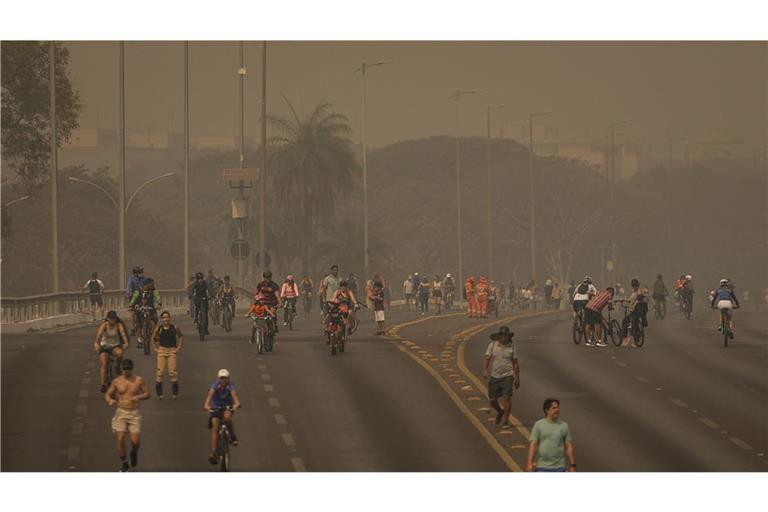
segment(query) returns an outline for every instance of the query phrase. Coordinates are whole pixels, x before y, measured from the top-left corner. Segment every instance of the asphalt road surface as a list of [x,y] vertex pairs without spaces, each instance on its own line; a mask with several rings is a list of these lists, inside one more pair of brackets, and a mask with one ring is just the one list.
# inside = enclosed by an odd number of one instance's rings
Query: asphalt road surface
[[[212,336],[200,343],[189,319],[181,316],[172,319],[188,335],[179,357],[180,399],[170,400],[167,376],[165,401],[154,395],[155,357],[129,349],[136,373],[146,379],[153,398],[142,402],[143,428],[138,471],[217,471],[207,462],[209,435],[202,403],[218,368],[228,367],[244,405],[234,418],[241,444],[232,451],[233,471],[504,471],[524,468],[528,431],[541,415],[541,402],[551,396],[561,399],[561,417],[572,429],[579,471],[766,471],[768,463],[768,363],[768,330],[764,315],[736,311],[736,339],[727,350],[715,330],[716,312],[701,311],[690,322],[675,314],[649,327],[644,348],[590,348],[572,343],[568,312],[515,313],[515,319],[468,319],[460,315],[422,318],[412,311],[387,311],[388,337],[376,336],[371,311],[363,311],[360,331],[353,336],[344,355],[332,356],[323,341],[318,312],[297,319],[294,332],[281,327],[276,352],[259,356],[247,341],[251,322],[238,317],[231,334],[211,325]],[[99,392],[97,357],[91,350],[96,325],[66,330],[2,336],[2,471],[117,471],[119,464],[109,423],[113,412]],[[516,429],[501,430],[493,424],[480,378],[482,357],[489,336],[502,322],[512,326],[521,364],[521,385],[512,401]]]

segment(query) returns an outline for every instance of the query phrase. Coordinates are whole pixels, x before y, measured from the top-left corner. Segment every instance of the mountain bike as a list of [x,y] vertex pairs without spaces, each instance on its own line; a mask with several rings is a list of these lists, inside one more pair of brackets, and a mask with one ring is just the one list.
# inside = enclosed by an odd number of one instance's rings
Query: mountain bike
[[209,315],[210,320],[213,325],[219,325],[220,321],[220,314],[221,310],[219,301],[214,299],[210,302]]
[[250,339],[250,343],[256,345],[257,353],[261,354],[265,351],[272,352],[274,347],[274,329],[272,325],[273,318],[269,315],[263,316],[256,316],[252,315],[249,317],[254,323]]
[[584,337],[584,312],[583,308],[579,308],[573,320],[572,331],[572,336],[574,343],[578,345]]
[[499,306],[497,302],[496,298],[493,298],[489,297],[488,302],[488,307],[489,317],[491,313],[492,314],[497,318],[498,318],[499,312]]
[[201,303],[195,307],[196,313],[195,321],[196,325],[199,335],[199,340],[204,342],[205,338],[206,332],[208,328],[208,315],[204,313],[207,308],[203,307],[203,301],[206,299],[198,299]]
[[234,296],[228,296],[226,295],[221,298],[223,312],[222,315],[222,325],[226,332],[231,332],[232,328],[232,321],[234,316],[235,300]]
[[326,332],[327,342],[331,351],[331,355],[336,355],[344,352],[347,333],[347,327],[344,315],[338,305],[331,302],[327,302]]
[[295,318],[296,313],[295,304],[295,299],[291,300],[286,300],[285,305],[285,321],[288,325],[289,330],[293,331],[293,322]]
[[108,387],[115,378],[120,375],[121,369],[114,355],[113,351],[113,347],[109,346],[102,346],[101,350],[108,353],[108,359],[106,365],[106,371],[104,384]]
[[445,311],[447,311],[453,308],[453,290],[449,289],[445,291],[445,296],[444,301]]
[[311,312],[311,308],[312,298],[311,292],[303,292],[302,295],[303,311],[304,309],[305,314],[309,314]]
[[214,456],[218,461],[221,472],[228,472],[231,470],[230,461],[230,450],[229,446],[232,441],[232,439],[230,431],[223,419],[223,412],[227,410],[231,411],[233,407],[227,406],[214,409],[213,412],[221,412],[219,424],[217,447]]
[[142,348],[144,355],[149,355],[151,350],[152,322],[152,313],[155,309],[151,306],[147,305],[140,305],[133,308],[137,311],[138,325],[137,330],[139,339],[141,340],[138,344],[138,348]]
[[692,311],[692,292],[688,292],[686,293],[682,293],[681,300],[681,309],[686,319],[690,320]]
[[[629,301],[624,300],[619,301],[624,310],[624,320],[631,316],[631,317],[627,325],[627,335],[631,335],[635,344],[639,347],[643,346],[645,337],[644,328],[644,323],[638,314],[629,314]],[[621,344],[623,336],[622,336],[617,340],[613,340],[615,346],[619,346]],[[641,304],[637,304],[636,308]]]
[[656,320],[663,320],[666,315],[666,296],[659,297],[653,297],[653,305],[654,315]]
[[[727,348],[728,346],[728,340],[734,338],[734,332],[729,325],[729,320],[732,314],[732,310],[728,314],[724,314],[722,309],[720,312],[721,321],[719,330],[723,333],[724,347]],[[739,307],[734,305],[734,309]]]
[[[613,305],[609,304],[608,307],[608,318],[603,320],[603,327],[606,334],[606,338],[610,336],[613,345],[618,347],[622,342],[621,327],[618,321],[612,318]],[[621,302],[619,301],[613,301],[616,302]]]

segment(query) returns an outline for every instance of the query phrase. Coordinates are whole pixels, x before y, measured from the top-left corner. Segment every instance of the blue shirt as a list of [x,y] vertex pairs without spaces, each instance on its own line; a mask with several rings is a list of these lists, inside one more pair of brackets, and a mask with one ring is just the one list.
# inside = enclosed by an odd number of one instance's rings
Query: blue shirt
[[145,276],[139,276],[131,275],[128,279],[126,286],[126,294],[129,299],[132,297],[134,290],[141,289],[144,285],[145,280]]
[[211,401],[211,408],[214,409],[233,405],[232,391],[235,391],[235,385],[230,381],[223,389],[220,385],[219,379],[215,379],[209,388],[214,391]]

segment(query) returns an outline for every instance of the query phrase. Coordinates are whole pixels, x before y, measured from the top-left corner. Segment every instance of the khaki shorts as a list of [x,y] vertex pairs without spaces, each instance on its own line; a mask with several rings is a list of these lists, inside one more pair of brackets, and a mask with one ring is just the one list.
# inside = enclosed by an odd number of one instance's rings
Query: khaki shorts
[[379,311],[374,311],[375,321],[377,322],[381,322],[385,321],[385,311],[383,310],[377,310]]
[[140,434],[141,428],[142,417],[139,409],[125,409],[118,407],[112,419],[112,423],[111,424],[113,432],[128,432],[132,434]]

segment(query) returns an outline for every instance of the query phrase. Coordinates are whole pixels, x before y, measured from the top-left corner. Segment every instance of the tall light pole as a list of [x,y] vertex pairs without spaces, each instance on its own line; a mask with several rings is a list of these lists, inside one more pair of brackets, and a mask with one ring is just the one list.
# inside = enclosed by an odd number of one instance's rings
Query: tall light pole
[[52,192],[52,281],[53,293],[59,293],[59,252],[58,233],[59,229],[58,216],[58,184],[57,139],[56,100],[56,73],[55,66],[56,62],[55,47],[55,42],[51,40],[50,45],[50,122],[51,128],[50,132],[51,140],[50,138],[51,154],[50,165]]
[[122,40],[119,44],[119,127],[118,125],[119,136],[118,144],[119,150],[119,158],[118,163],[119,175],[119,225],[118,258],[118,267],[117,288],[121,289],[126,278],[125,271],[125,233],[126,229],[125,216],[125,108],[125,44]]
[[494,274],[493,263],[493,249],[492,226],[492,191],[491,168],[490,148],[491,136],[491,111],[504,108],[504,105],[487,106],[487,129],[486,152],[487,178],[487,225],[488,247],[488,276],[491,280]]
[[260,188],[259,190],[260,206],[259,241],[259,260],[258,265],[263,271],[266,267],[267,250],[266,243],[266,223],[267,209],[266,205],[267,197],[266,191],[267,185],[267,166],[268,162],[267,153],[267,110],[266,105],[267,83],[267,42],[264,40],[262,48],[262,87],[261,110],[261,135],[262,157]]
[[614,193],[615,183],[615,150],[614,145],[615,131],[615,127],[630,122],[629,118],[621,121],[611,122],[610,126],[609,157],[610,172],[609,176],[610,196],[610,216],[611,220],[610,225],[610,232],[611,238],[610,242],[611,248],[611,259],[612,263],[611,274],[611,285],[616,285],[616,269],[617,265],[616,258],[615,227],[615,197]]
[[185,40],[184,47],[184,151],[184,263],[182,284],[182,288],[186,287],[190,274],[190,250],[189,227],[189,208],[190,194],[189,171],[189,144],[190,140],[189,125],[189,42]]
[[364,255],[363,276],[364,280],[368,280],[369,254],[368,215],[368,200],[367,177],[367,133],[366,110],[366,76],[368,68],[380,66],[391,62],[391,60],[368,63],[363,62],[360,67],[355,70],[355,72],[361,71],[362,109],[362,151],[363,173],[363,193]]
[[535,195],[534,174],[534,151],[533,122],[534,118],[549,114],[552,111],[543,111],[529,114],[529,174],[530,208],[529,212],[530,228],[531,271],[531,279],[536,280],[536,259],[535,254],[536,250],[535,235],[535,212],[534,199]]
[[[239,58],[240,66],[238,70],[239,80],[239,169],[245,169],[245,146],[244,123],[244,82],[246,71],[244,60],[244,42],[240,40],[239,47]],[[241,287],[244,286],[243,259],[237,258],[237,265],[238,281]],[[238,239],[243,239],[244,235],[244,220],[236,219],[238,235]],[[239,189],[239,199],[244,200],[243,186],[241,181]]]
[[[456,178],[457,200],[457,239],[458,261],[458,277],[460,286],[464,286],[463,275],[462,243],[461,230],[461,199],[460,176],[460,148],[459,139],[460,135],[459,114],[459,104],[461,96],[472,94],[477,94],[483,91],[478,90],[463,90],[457,89],[456,93],[450,97],[455,99],[456,133],[455,141],[456,153]],[[459,305],[462,302],[458,301]]]

